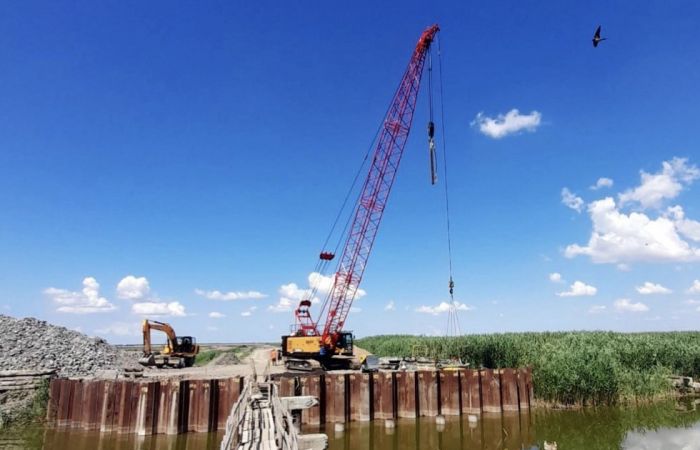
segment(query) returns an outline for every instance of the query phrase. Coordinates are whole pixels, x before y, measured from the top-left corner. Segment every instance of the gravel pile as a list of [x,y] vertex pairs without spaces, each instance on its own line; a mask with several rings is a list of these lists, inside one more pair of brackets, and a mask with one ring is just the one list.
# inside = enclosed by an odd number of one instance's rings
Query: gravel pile
[[96,371],[106,369],[118,369],[125,365],[132,365],[129,361],[121,355],[120,351],[100,338],[87,336],[82,333],[32,318],[18,319],[0,314],[0,370],[35,369],[57,369],[59,376],[78,376],[93,375]]

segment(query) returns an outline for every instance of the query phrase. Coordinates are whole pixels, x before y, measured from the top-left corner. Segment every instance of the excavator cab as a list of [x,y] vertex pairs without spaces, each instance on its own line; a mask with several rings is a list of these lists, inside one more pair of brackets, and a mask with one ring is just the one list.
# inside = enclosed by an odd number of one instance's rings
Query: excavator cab
[[181,337],[177,337],[176,341],[177,345],[177,352],[184,353],[193,353],[196,346],[196,338],[189,336],[183,336]]

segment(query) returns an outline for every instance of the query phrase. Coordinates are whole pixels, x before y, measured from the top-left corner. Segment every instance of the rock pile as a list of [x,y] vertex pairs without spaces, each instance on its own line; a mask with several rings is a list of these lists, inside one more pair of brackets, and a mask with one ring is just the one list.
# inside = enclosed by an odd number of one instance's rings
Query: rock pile
[[118,369],[126,362],[118,350],[100,338],[87,336],[81,333],[32,318],[18,319],[0,314],[0,370],[39,369],[56,369],[59,376],[78,376],[93,375],[97,370],[108,369]]

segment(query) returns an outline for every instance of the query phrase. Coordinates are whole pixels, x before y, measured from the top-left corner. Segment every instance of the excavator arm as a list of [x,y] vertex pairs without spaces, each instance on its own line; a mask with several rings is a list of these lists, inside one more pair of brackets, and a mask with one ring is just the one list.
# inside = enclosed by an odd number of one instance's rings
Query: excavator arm
[[167,348],[170,350],[166,353],[172,353],[177,348],[177,338],[174,329],[168,324],[156,321],[145,319],[142,326],[143,334],[143,351],[146,356],[152,354],[151,335],[151,330],[161,331],[166,334],[167,340]]

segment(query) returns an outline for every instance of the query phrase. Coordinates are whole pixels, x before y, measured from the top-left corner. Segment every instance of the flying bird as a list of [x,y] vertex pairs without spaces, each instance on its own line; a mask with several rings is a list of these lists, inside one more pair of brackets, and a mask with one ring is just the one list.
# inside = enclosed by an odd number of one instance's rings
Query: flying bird
[[594,47],[597,47],[600,42],[607,39],[608,38],[601,38],[601,26],[599,25],[595,32],[592,42]]

